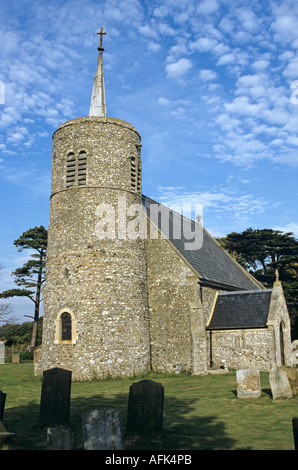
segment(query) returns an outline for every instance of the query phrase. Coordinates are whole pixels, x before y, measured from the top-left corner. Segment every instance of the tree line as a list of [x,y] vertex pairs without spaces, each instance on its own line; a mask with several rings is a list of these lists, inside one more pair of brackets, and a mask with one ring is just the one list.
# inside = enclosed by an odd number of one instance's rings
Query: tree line
[[[284,233],[278,230],[268,229],[255,229],[249,228],[241,233],[233,232],[222,238],[217,238],[218,243],[241,265],[259,281],[265,288],[271,288],[275,280],[275,274],[277,269],[282,284],[291,320],[293,340],[298,338],[298,241],[291,232]],[[11,341],[21,341],[20,337],[25,336],[30,344],[29,349],[34,350],[41,342],[41,328],[39,319],[40,305],[42,301],[42,288],[45,282],[45,269],[47,242],[47,230],[41,226],[27,230],[13,243],[19,251],[28,250],[32,251],[30,258],[22,267],[18,268],[12,273],[15,282],[18,287],[4,291],[0,294],[0,298],[5,299],[17,296],[29,298],[33,302],[34,306],[30,331],[30,342],[28,338],[28,324],[25,328],[26,334],[20,333],[22,329],[16,334],[12,334],[14,323],[11,319],[11,309],[9,304],[5,303],[0,305],[0,323],[4,324],[0,330],[0,338]],[[11,340],[12,336],[16,339]]]

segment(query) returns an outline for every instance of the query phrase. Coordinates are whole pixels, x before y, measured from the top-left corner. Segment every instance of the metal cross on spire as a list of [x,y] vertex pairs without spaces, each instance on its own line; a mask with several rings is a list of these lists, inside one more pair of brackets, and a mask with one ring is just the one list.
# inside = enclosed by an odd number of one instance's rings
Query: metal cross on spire
[[100,35],[100,44],[98,48],[99,51],[103,51],[104,49],[102,45],[103,35],[104,35],[107,33],[103,31],[103,27],[101,27],[100,31],[96,33]]

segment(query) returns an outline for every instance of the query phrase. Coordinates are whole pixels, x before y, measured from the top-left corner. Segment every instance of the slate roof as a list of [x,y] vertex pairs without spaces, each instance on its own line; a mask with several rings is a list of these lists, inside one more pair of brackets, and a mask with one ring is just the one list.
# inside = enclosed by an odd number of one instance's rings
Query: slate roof
[[269,311],[272,289],[263,289],[263,290],[224,292],[218,294],[212,316],[206,328],[210,330],[223,329],[252,328],[262,328],[266,327]]
[[[142,199],[143,207],[149,218],[151,218],[150,207],[151,204],[158,204],[162,214],[169,217],[170,221],[169,228],[169,240],[173,245],[194,269],[199,274],[202,283],[208,285],[228,290],[242,290],[262,289],[260,284],[234,261],[231,258],[226,252],[212,237],[206,230],[202,228],[201,232],[203,237],[203,242],[200,248],[195,250],[189,250],[185,249],[185,244],[190,242],[183,235],[178,239],[173,239],[173,229],[177,228],[177,224],[182,225],[181,221],[186,220],[191,224],[191,229],[193,232],[196,222],[188,220],[182,215],[175,213],[176,217],[173,218],[173,211],[167,207],[143,195]],[[163,232],[160,220],[158,226]],[[181,218],[180,223],[177,215]]]

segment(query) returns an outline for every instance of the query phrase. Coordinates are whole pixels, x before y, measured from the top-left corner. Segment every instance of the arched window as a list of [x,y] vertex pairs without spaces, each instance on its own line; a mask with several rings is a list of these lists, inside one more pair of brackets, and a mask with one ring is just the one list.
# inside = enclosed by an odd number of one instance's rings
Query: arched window
[[76,344],[77,337],[77,321],[72,311],[68,309],[62,309],[58,314],[55,322],[56,326],[55,338],[54,343],[57,344]]
[[66,187],[69,187],[74,185],[75,184],[76,170],[76,161],[75,156],[73,152],[69,152],[67,156],[67,161],[66,166],[67,164],[66,171]]
[[244,348],[244,337],[242,336],[236,336],[235,339],[235,347],[236,349],[240,349]]
[[68,312],[64,312],[61,316],[61,340],[64,341],[71,341],[72,337],[72,325],[71,316]]

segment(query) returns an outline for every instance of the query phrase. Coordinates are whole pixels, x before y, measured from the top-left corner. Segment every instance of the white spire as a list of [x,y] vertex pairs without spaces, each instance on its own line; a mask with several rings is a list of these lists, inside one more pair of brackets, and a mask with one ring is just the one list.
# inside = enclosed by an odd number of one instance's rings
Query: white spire
[[95,76],[92,94],[90,107],[89,112],[89,116],[106,116],[105,90],[104,85],[103,62],[102,57],[102,53],[104,49],[102,45],[102,35],[106,34],[101,26],[101,30],[96,34],[100,34],[100,44],[98,48],[99,54],[97,68]]

